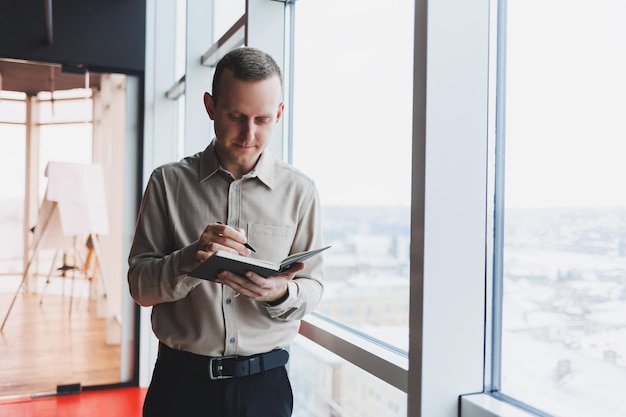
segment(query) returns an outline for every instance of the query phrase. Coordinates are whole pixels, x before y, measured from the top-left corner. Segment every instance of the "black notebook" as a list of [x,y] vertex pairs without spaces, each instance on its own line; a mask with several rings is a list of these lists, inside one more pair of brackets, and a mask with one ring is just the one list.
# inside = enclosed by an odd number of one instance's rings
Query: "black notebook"
[[275,263],[258,259],[256,259],[225,251],[218,250],[187,275],[208,280],[215,280],[217,273],[223,270],[227,270],[236,274],[243,275],[248,271],[252,271],[262,276],[267,277],[283,271],[295,262],[302,262],[330,248],[329,246],[318,249],[296,253],[289,256],[279,263]]

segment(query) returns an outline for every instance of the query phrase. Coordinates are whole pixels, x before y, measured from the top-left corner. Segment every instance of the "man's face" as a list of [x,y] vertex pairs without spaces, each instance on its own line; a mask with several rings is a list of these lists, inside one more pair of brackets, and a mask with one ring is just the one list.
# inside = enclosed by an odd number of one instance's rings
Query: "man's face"
[[280,82],[277,76],[262,81],[242,81],[235,78],[230,70],[226,70],[222,76],[219,87],[217,103],[213,102],[213,98],[209,93],[205,93],[204,100],[209,117],[214,121],[214,127],[216,138],[216,154],[222,166],[238,178],[253,169],[259,157],[269,142],[273,128],[282,115],[284,105],[281,101],[281,89]]

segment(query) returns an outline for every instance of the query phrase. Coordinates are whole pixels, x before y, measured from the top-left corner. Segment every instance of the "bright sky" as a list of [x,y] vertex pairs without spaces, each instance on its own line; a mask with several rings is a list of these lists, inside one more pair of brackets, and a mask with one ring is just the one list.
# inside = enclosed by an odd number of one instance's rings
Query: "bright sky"
[[[622,161],[626,151],[626,76],[626,24],[626,3],[621,0],[510,0],[508,4],[509,20],[508,25],[506,151],[506,197],[508,206],[529,206],[626,205],[626,165]],[[316,0],[298,2],[296,8],[296,99],[294,105],[294,164],[316,180],[325,204],[390,205],[408,205],[410,201],[411,147],[413,4],[412,0],[393,0],[382,2]],[[23,143],[18,126],[0,125],[0,181],[3,196],[20,195],[23,179]],[[235,20],[241,15],[243,2],[230,9],[225,6],[233,2],[218,2],[216,12],[223,22]],[[45,152],[69,154],[57,144],[64,142],[75,150],[77,146],[59,131],[60,139]],[[0,119],[6,119],[7,104],[0,101]]]
[[316,0],[297,2],[296,7],[295,69],[294,128],[294,165],[316,179],[324,205],[410,205],[412,114],[413,46],[413,0],[392,0],[384,2],[353,0]]
[[621,0],[516,0],[508,2],[508,11],[511,18],[508,25],[508,42],[506,124],[506,155],[507,203],[512,206],[626,206],[626,165],[623,160],[626,153],[626,46],[626,3]]
[[[626,15],[626,3],[620,0],[538,0],[524,1],[508,1],[509,21],[507,40],[506,198],[508,206],[589,206],[626,205],[624,186],[626,167],[622,160],[626,152],[626,126],[623,122],[626,109],[626,26],[622,24]],[[410,163],[412,59],[412,2],[400,0],[389,3],[321,0],[297,3],[296,88],[294,132],[295,143],[294,164],[316,178],[325,204],[408,205],[410,200]],[[325,30],[318,30],[323,20]],[[389,175],[379,175],[384,168]]]

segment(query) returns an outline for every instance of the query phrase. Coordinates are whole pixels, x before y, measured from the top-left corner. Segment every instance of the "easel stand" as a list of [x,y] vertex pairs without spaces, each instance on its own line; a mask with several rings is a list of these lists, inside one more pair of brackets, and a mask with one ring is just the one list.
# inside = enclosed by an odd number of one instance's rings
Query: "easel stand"
[[[0,328],[0,333],[2,333],[6,323],[13,308],[18,295],[24,286],[26,282],[30,268],[37,256],[41,241],[55,211],[51,211],[43,226],[43,230],[36,236],[32,246],[31,254],[24,271],[22,279],[13,297],[8,310],[6,313]],[[89,234],[93,247],[96,263],[98,266],[100,273],[100,281],[103,287],[103,297],[106,298],[107,294],[102,266],[99,243],[97,235],[93,234]],[[52,273],[58,254],[58,250],[55,254],[50,271],[48,275],[47,282],[48,282]],[[73,292],[74,276],[72,279],[72,288],[70,300],[69,313],[71,315],[73,300]],[[43,294],[40,303],[43,301]],[[78,237],[74,237],[75,242]],[[55,209],[57,209],[56,204],[55,205]]]
[[[29,271],[39,247],[43,233],[36,233],[32,246],[31,255],[24,270],[22,279],[15,293],[11,302],[8,310],[3,320],[2,325],[0,328],[0,333],[2,332],[14,305],[16,300],[17,296],[24,285],[28,276]],[[55,212],[51,210],[48,215],[44,218],[43,229],[47,229],[47,228],[54,213]]]
[[[59,254],[63,250],[56,250],[53,258],[49,272],[46,278],[46,282],[40,298],[39,304],[42,305],[54,271],[59,269],[63,270],[64,279],[66,273],[71,273],[71,283],[69,313],[71,315],[73,304],[73,298],[75,281],[79,263],[84,265],[81,269],[83,277],[88,280],[90,289],[89,294],[91,298],[92,287],[95,282],[99,281],[102,288],[102,297],[106,299],[107,295],[106,282],[102,279],[97,280],[97,274],[100,267],[99,244],[97,236],[90,233],[87,238],[88,253],[85,260],[78,262],[80,258],[78,254],[78,237],[74,237],[74,252],[72,265],[67,265],[65,256],[61,268],[55,269],[56,264]],[[93,272],[89,275],[90,269],[93,261]]]
[[[102,167],[97,164],[80,164],[50,161],[46,169],[46,174],[48,178],[48,186],[44,200],[40,209],[39,216],[28,259],[21,282],[14,295],[7,312],[0,327],[0,333],[2,333],[19,293],[26,284],[31,266],[42,246],[56,248],[57,250],[67,244],[67,240],[72,237],[76,255],[77,251],[76,243],[79,236],[88,236],[91,242],[104,292],[104,298],[106,298],[105,277],[98,238],[97,234],[108,234],[108,224]],[[70,300],[70,315],[71,313],[72,300]],[[72,297],[74,283],[72,280]],[[48,276],[48,282],[52,272]]]

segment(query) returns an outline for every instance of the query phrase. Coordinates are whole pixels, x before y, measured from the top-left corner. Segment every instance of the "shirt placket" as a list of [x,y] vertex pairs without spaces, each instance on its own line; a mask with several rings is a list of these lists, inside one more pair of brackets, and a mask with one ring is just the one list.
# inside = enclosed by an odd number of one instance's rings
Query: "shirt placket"
[[[234,306],[238,299],[234,297],[236,293],[231,289],[225,287],[223,293],[223,305],[225,329],[225,355],[231,355],[236,353],[239,339],[236,316]],[[235,228],[240,227],[241,191],[241,180],[234,180],[229,184],[228,201],[228,206],[227,210],[228,216],[226,220],[228,225]]]

